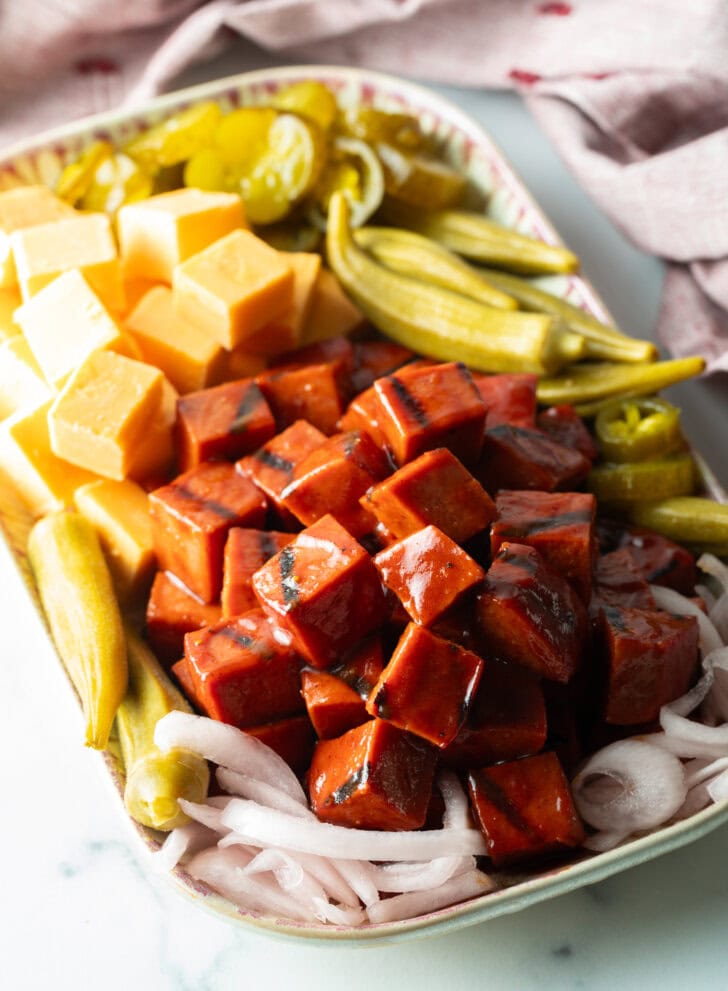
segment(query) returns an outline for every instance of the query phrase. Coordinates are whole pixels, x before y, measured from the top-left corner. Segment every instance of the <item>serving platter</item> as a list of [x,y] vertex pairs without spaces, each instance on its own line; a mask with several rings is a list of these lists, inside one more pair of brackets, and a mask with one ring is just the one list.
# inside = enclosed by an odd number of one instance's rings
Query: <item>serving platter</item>
[[[560,243],[557,234],[490,138],[455,106],[419,86],[377,73],[328,66],[304,66],[257,71],[199,86],[162,97],[136,111],[108,113],[57,129],[9,149],[0,157],[0,188],[40,181],[52,186],[64,165],[92,141],[103,137],[119,144],[166,115],[195,101],[215,99],[226,109],[264,101],[279,87],[304,78],[318,78],[337,91],[341,103],[364,103],[417,115],[424,129],[437,137],[451,162],[468,174],[473,191],[488,202],[489,214],[502,223],[552,243]],[[468,902],[405,921],[355,929],[325,925],[298,924],[244,913],[178,869],[171,875],[179,888],[203,907],[232,922],[253,925],[281,936],[360,943],[364,941],[391,942],[418,935],[442,933],[481,922],[597,881],[685,845],[728,822],[728,805],[720,804],[600,855],[584,855],[578,861],[537,873],[498,875],[499,890]],[[25,542],[31,521],[12,488],[11,480],[0,480],[0,524],[17,573],[12,579],[24,582],[37,608],[39,623],[44,621],[25,556]],[[608,319],[607,309],[588,282],[578,275],[542,280],[545,286],[601,319]],[[120,800],[124,781],[113,746],[104,756],[109,779]],[[152,851],[159,849],[161,837],[129,820],[141,841]],[[716,499],[726,498],[707,468],[703,467],[704,487]]]

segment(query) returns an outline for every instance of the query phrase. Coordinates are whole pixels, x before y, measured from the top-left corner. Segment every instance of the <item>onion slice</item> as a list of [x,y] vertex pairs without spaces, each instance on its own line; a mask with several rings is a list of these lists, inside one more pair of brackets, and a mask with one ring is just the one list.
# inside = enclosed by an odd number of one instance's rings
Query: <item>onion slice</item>
[[428,860],[436,857],[468,854],[483,855],[487,852],[483,836],[476,829],[463,829],[396,832],[356,829],[315,821],[304,820],[273,810],[263,808],[247,800],[233,799],[223,813],[223,823],[242,837],[244,842],[264,846],[279,846],[289,849],[346,859],[390,861],[407,860]]
[[181,826],[177,827],[169,832],[159,850],[153,854],[153,864],[156,871],[163,872],[171,871],[185,856],[192,855],[215,844],[217,840],[217,834],[206,826],[198,822],[193,821]]
[[274,751],[256,738],[230,725],[209,718],[174,710],[162,717],[156,724],[154,742],[164,753],[176,747],[188,750],[216,763],[274,786],[307,807],[306,796],[297,778],[287,763]]
[[450,879],[475,868],[477,863],[472,855],[463,857],[439,857],[429,861],[414,863],[396,863],[372,867],[376,886],[380,893],[401,893],[428,890],[438,887]]
[[[655,828],[670,819],[684,802],[687,792],[684,768],[680,761],[667,751],[642,740],[626,739],[610,744],[591,757],[574,779],[572,786],[575,803],[580,814],[587,823],[600,830],[623,834]],[[227,819],[231,809],[227,808],[222,818]]]
[[485,874],[477,870],[473,870],[453,878],[433,889],[398,895],[380,902],[368,909],[368,916],[372,923],[383,923],[406,919],[442,908],[490,892],[494,886],[492,880]]
[[698,621],[701,650],[704,656],[723,646],[722,638],[708,616],[693,601],[672,589],[651,584],[649,587],[658,608],[678,616],[691,615],[696,617]]

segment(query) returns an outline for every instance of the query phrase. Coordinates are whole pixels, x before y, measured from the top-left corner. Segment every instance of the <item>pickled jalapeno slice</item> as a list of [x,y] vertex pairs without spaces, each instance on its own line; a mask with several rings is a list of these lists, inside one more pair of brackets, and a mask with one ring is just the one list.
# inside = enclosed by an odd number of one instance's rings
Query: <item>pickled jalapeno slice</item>
[[680,428],[680,412],[675,406],[660,397],[652,396],[616,401],[600,410],[595,419],[595,431],[602,454],[606,460],[616,462],[635,462],[674,452],[682,446],[683,441]]

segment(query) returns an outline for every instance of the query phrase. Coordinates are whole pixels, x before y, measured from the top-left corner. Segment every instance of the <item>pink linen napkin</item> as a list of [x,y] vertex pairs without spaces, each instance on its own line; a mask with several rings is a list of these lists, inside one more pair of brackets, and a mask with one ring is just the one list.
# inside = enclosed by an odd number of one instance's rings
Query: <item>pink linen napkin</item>
[[603,210],[643,250],[657,254],[669,262],[657,332],[672,354],[703,353],[711,371],[728,371],[728,8],[724,0],[576,0],[568,3],[531,0],[210,0],[41,0],[0,1],[0,142],[125,101],[132,105],[162,90],[190,63],[217,53],[234,30],[268,50],[300,60],[362,65],[438,82],[479,87],[517,87],[573,172]]

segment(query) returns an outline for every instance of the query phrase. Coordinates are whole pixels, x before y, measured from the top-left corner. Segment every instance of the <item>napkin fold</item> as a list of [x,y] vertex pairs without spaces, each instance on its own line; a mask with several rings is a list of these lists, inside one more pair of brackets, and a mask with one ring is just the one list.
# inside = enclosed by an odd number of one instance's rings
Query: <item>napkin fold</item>
[[478,87],[517,88],[579,182],[636,245],[668,262],[658,326],[658,337],[673,355],[704,354],[710,371],[728,371],[728,11],[724,0],[575,0],[566,3],[537,0],[210,0],[50,0],[0,1],[0,143],[120,103],[134,105],[165,89],[189,63],[214,56],[236,32],[267,50],[294,60],[367,66],[435,82]]

